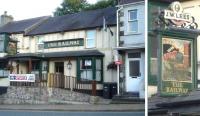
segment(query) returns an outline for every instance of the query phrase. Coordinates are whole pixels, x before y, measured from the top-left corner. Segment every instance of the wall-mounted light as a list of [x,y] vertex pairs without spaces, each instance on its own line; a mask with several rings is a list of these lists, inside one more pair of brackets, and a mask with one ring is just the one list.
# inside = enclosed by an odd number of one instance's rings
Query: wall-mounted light
[[67,64],[67,68],[70,70],[72,68],[72,64],[70,60],[69,60]]

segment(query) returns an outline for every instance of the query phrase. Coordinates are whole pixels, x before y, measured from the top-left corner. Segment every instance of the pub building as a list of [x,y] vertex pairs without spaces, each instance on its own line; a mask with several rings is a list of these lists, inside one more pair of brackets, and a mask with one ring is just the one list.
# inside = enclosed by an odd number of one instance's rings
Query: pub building
[[[116,8],[112,7],[107,8],[89,11],[85,11],[78,13],[55,17],[48,16],[18,21],[13,21],[4,25],[0,29],[0,33],[7,36],[6,41],[9,38],[15,39],[17,44],[16,54],[9,55],[6,50],[2,52],[4,52],[2,58],[0,59],[2,63],[9,67],[11,86],[16,84],[23,83],[23,85],[35,84],[39,86],[50,87],[56,87],[74,90],[80,90],[91,91],[93,87],[91,86],[94,81],[96,84],[96,90],[95,94],[102,95],[103,89],[103,83],[108,82],[113,83],[117,83],[116,74],[116,69],[112,66],[114,61],[112,48],[116,46]],[[31,81],[23,82],[18,81],[24,76],[28,77],[25,79],[30,79]],[[7,63],[2,59],[6,59]],[[34,83],[31,83],[33,78]],[[30,76],[29,74],[35,74]],[[13,78],[14,76],[19,78]],[[5,41],[1,41],[5,43]]]
[[200,10],[199,6],[200,4],[199,0],[182,0],[178,1],[170,0],[149,0],[148,7],[148,72],[148,114],[154,116],[177,116],[181,115],[185,116],[199,115],[200,111],[199,107],[200,103],[198,87],[199,81],[199,76],[198,72],[199,68],[198,64],[199,58],[199,37],[200,31],[198,26],[200,23],[198,11]]

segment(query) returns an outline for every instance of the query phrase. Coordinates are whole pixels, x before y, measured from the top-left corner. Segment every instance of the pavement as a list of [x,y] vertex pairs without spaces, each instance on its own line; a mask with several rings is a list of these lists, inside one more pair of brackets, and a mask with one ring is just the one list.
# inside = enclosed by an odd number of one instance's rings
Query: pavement
[[93,104],[74,104],[76,105],[68,104],[55,104],[47,105],[42,104],[38,105],[0,105],[0,110],[27,110],[44,111],[93,111],[121,111],[131,111],[129,112],[136,111],[144,111],[145,109],[145,105],[143,104],[106,104],[108,105],[104,104],[97,105]]

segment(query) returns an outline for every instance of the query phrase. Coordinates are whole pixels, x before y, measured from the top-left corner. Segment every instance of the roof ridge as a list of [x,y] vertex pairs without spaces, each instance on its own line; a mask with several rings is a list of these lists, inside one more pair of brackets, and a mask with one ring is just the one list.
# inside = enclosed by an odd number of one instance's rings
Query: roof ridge
[[66,16],[79,14],[93,12],[97,11],[101,11],[111,8],[115,8],[117,7],[108,6],[110,7],[96,9],[94,10],[86,10],[74,13],[66,14],[65,15],[52,17],[53,18],[58,17],[62,17]]
[[15,22],[28,21],[28,20],[41,19],[47,17],[52,17],[49,15],[47,16],[42,16],[31,18],[19,20],[13,21],[10,23]]

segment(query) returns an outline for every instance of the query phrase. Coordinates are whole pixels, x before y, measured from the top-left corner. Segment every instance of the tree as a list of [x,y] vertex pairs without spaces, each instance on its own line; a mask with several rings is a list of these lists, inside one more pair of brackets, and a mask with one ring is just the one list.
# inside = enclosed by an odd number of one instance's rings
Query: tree
[[87,7],[85,7],[85,10],[91,10],[100,9],[108,7],[115,7],[113,6],[117,5],[117,0],[104,0],[100,1],[95,4],[91,4]]
[[87,0],[63,0],[62,5],[61,3],[61,7],[58,7],[54,13],[54,16],[60,16],[62,15],[74,13],[82,11],[86,7],[89,5],[86,1]]
[[91,10],[100,9],[108,7],[117,5],[117,0],[104,0],[100,1],[95,4],[90,4],[85,0],[63,0],[63,4],[62,2],[61,7],[58,7],[54,13],[54,16],[59,16],[67,14],[75,13],[77,12]]

